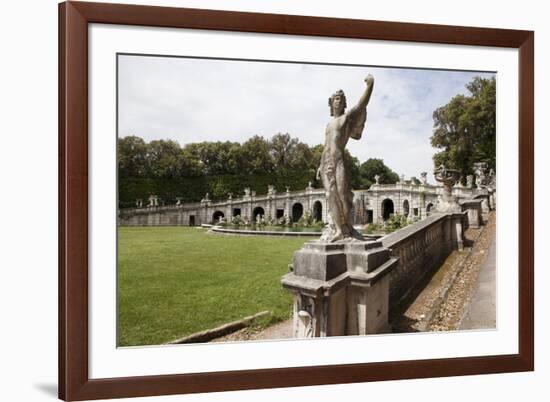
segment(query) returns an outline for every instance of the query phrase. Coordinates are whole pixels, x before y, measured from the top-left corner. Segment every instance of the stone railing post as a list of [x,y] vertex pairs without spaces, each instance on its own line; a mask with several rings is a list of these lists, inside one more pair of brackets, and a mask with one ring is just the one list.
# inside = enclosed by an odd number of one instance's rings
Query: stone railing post
[[468,219],[469,227],[475,228],[479,228],[483,223],[482,218],[482,200],[476,199],[478,200],[467,200],[461,203],[462,211],[466,211],[468,215]]
[[390,251],[377,241],[371,242],[361,241],[334,243],[325,243],[317,241],[310,241],[300,250],[295,252],[291,271],[282,278],[282,286],[294,294],[293,332],[295,337],[320,337],[379,333],[388,331],[389,291],[389,273],[397,264],[398,259],[390,256]]

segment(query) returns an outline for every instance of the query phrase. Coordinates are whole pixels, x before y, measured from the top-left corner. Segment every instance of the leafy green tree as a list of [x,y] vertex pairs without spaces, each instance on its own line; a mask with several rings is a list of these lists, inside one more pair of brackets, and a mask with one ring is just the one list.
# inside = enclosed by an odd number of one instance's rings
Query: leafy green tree
[[119,138],[117,142],[118,166],[118,173],[120,177],[146,177],[147,173],[147,146],[145,142],[142,138],[134,136],[126,136],[128,137]]
[[261,136],[255,135],[240,146],[239,157],[239,171],[243,173],[252,174],[264,174],[273,172],[274,165],[270,153],[269,143]]
[[150,177],[178,177],[181,172],[181,166],[182,158],[180,145],[176,141],[170,140],[154,140],[149,143],[146,148],[147,168]]
[[296,171],[301,171],[308,172],[308,170],[310,174],[315,174],[317,166],[312,163],[313,154],[310,146],[302,142],[298,142],[295,147],[291,156],[290,164],[290,168]]
[[284,134],[278,133],[272,137],[269,143],[269,150],[272,160],[274,171],[278,174],[287,174],[291,171],[300,171],[309,176],[308,180],[313,180],[318,166],[315,162],[314,157],[314,153],[311,147],[304,143],[300,142],[298,138],[292,138],[289,133]]
[[487,162],[490,168],[496,169],[496,78],[485,78],[477,77],[465,86],[470,93],[468,96],[460,94],[454,97],[445,105],[435,110],[433,114],[434,128],[430,141],[432,146],[442,150],[433,156],[435,166],[442,164],[449,168],[458,169],[465,176],[473,173],[472,168],[474,162]]
[[322,144],[314,145],[311,149],[312,156],[311,157],[311,163],[312,167],[311,168],[313,172],[313,177],[312,182],[315,188],[316,187],[322,187],[322,183],[320,179],[317,179],[316,174],[318,167],[320,166],[321,158],[324,147]]
[[229,142],[206,142],[187,144],[185,150],[197,160],[204,175],[213,175],[234,174],[239,171],[239,157],[240,143]]
[[292,161],[295,157],[296,147],[299,142],[298,138],[293,138],[287,133],[283,134],[279,133],[272,137],[269,143],[269,147],[275,170],[284,171],[290,169],[292,164]]
[[360,162],[357,158],[351,155],[346,148],[344,151],[344,164],[350,183],[352,189],[357,189],[361,188]]
[[369,188],[375,181],[375,176],[378,175],[380,176],[379,181],[380,184],[390,184],[395,183],[399,180],[399,176],[394,171],[384,164],[384,162],[382,159],[374,158],[370,158],[361,164],[359,168],[360,182],[360,188]]
[[188,145],[184,147],[181,151],[181,176],[187,177],[191,177],[200,176],[203,174],[202,170],[201,161],[198,154],[193,151],[193,147]]

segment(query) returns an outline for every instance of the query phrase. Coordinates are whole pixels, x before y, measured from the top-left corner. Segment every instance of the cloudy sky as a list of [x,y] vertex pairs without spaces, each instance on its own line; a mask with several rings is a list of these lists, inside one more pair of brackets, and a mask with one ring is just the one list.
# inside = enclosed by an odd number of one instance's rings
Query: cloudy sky
[[433,129],[432,112],[459,93],[467,93],[464,85],[476,76],[491,77],[490,73],[464,72],[359,66],[339,66],[249,61],[213,60],[185,58],[119,55],[119,136],[137,135],[148,141],[156,139],[173,139],[183,145],[190,142],[211,141],[232,141],[243,142],[255,134],[269,138],[278,132],[290,134],[311,145],[323,143],[325,126],[330,119],[328,97],[338,89],[343,89],[347,97],[348,108],[356,103],[365,87],[364,79],[370,72],[375,78],[375,86],[368,108],[368,116],[362,140],[349,140],[348,149],[362,162],[371,157],[379,158],[400,175],[419,177],[421,171],[427,171],[431,183],[433,170],[432,155],[436,150],[430,146],[429,139]]

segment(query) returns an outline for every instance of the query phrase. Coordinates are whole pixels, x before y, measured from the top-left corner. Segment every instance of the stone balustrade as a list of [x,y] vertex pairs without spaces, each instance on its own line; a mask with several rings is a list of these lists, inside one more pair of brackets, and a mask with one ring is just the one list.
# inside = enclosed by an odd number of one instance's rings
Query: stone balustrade
[[399,259],[397,266],[390,274],[390,281],[389,300],[390,308],[395,308],[421,283],[423,278],[437,269],[449,254],[454,250],[463,250],[463,233],[466,229],[468,224],[467,212],[462,213],[434,214],[421,221],[412,224],[391,234],[385,236],[380,239],[383,245],[391,250],[391,255]]
[[389,322],[390,311],[397,306],[422,285],[423,279],[437,270],[452,251],[463,249],[464,231],[468,224],[467,212],[434,214],[427,218],[374,241],[358,241],[343,243],[324,243],[317,241],[307,242],[294,256],[291,271],[282,278],[282,285],[294,295],[294,337],[317,337],[382,333],[390,331]]

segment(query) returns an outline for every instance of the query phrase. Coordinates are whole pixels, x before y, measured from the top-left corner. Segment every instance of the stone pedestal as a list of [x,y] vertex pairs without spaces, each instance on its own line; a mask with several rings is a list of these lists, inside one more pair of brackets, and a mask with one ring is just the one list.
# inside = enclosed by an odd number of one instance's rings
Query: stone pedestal
[[398,258],[390,257],[390,250],[377,241],[372,242],[364,242],[352,243],[348,244],[347,260],[350,283],[347,290],[347,312],[346,335],[363,335],[389,332],[389,278],[388,274],[398,264]]
[[451,234],[450,241],[450,249],[456,249],[460,251],[464,250],[464,233],[466,224],[468,221],[468,212],[461,212],[459,213],[455,213],[449,214],[451,227],[450,234]]
[[386,248],[378,241],[367,242],[363,241],[354,241],[338,243],[324,243],[317,241],[311,241],[295,253],[291,271],[281,279],[283,286],[294,294],[294,337],[316,337],[372,334],[388,331],[389,281],[388,273],[397,265],[397,258],[390,256],[390,250]]
[[469,227],[475,228],[479,228],[483,224],[482,217],[482,200],[468,200],[461,203],[462,211],[467,212],[468,216],[468,221]]
[[492,209],[491,206],[489,194],[487,189],[476,189],[474,193],[474,199],[483,201],[482,202],[482,212],[485,214],[489,213]]
[[483,199],[482,200],[482,209],[483,213],[488,214],[491,210],[489,195],[485,195],[479,198]]

